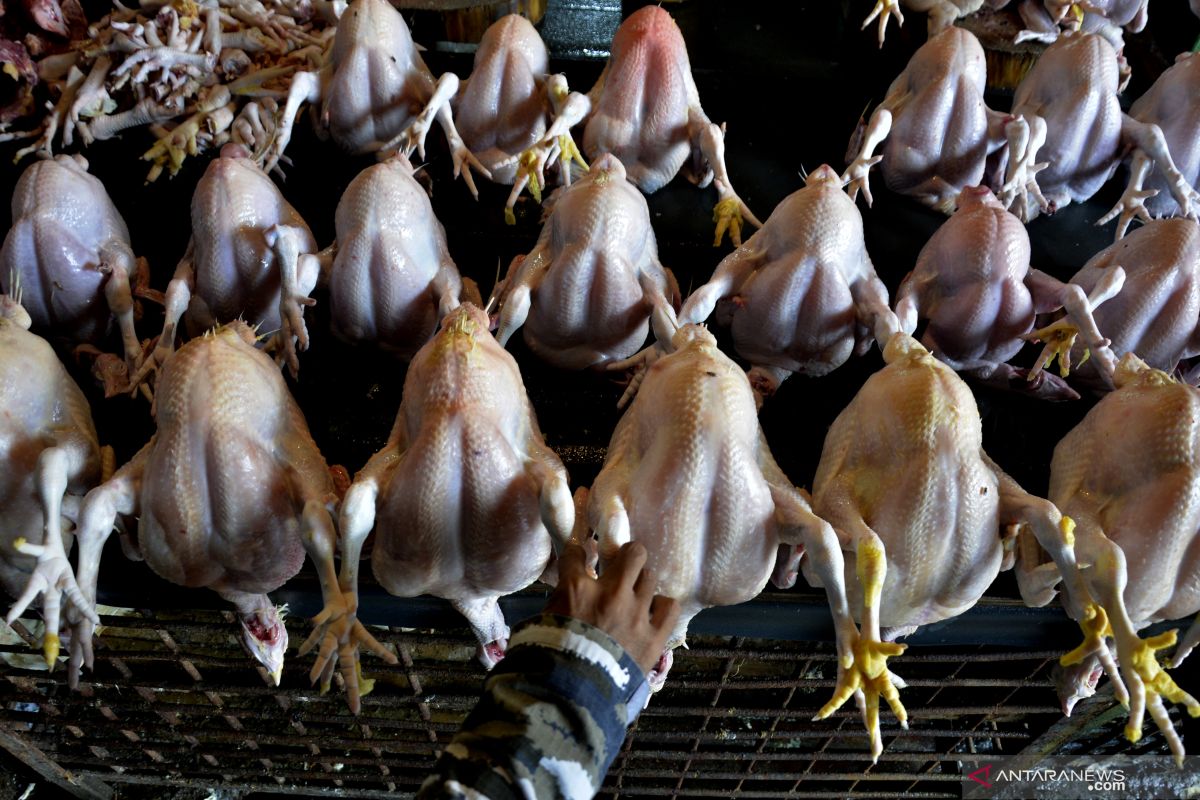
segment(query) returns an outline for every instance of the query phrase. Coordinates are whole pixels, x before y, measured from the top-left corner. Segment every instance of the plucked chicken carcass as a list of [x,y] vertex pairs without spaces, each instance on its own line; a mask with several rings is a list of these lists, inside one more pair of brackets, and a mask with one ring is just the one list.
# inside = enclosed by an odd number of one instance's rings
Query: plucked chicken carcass
[[549,202],[550,212],[534,250],[513,260],[506,277],[493,292],[500,305],[497,339],[503,345],[523,325],[526,344],[543,359],[561,368],[578,369],[624,359],[637,352],[646,339],[648,318],[659,340],[669,340],[675,328],[674,308],[678,305],[678,288],[672,273],[658,262],[656,242],[645,197],[626,178],[626,169],[615,156],[608,154],[594,160],[587,175],[570,186],[559,189]]
[[[412,165],[405,157],[399,154],[362,172],[349,184],[338,205],[335,218],[337,235],[336,253],[329,274],[330,310],[334,333],[349,342],[371,342],[409,359],[435,332],[439,320],[460,304],[465,283],[448,251],[444,229],[435,216],[427,194],[414,178]],[[470,281],[468,295],[478,301],[478,291]]]
[[[986,67],[984,50],[974,35],[964,29],[951,27],[930,38],[914,54],[868,122],[861,122],[851,140],[846,158],[850,163],[844,176],[853,199],[861,188],[868,206],[873,203],[867,173],[879,161],[887,188],[948,214],[962,188],[983,183],[988,156],[1006,146],[1009,137],[1019,142],[1029,134],[1024,122],[988,108],[984,102]],[[1024,164],[1013,162],[1011,180],[1024,183],[1026,175],[1016,172]],[[885,145],[880,156],[872,155],[881,142]]]
[[[1156,125],[1161,129],[1167,148],[1180,172],[1192,190],[1194,200],[1200,185],[1200,54],[1186,53],[1179,56],[1173,66],[1165,71],[1147,92],[1130,106],[1130,117],[1139,122]],[[1132,158],[1130,182],[1121,201],[1100,223],[1119,217],[1116,238],[1121,239],[1135,215],[1146,222],[1151,218],[1180,215],[1182,208],[1172,192],[1173,187],[1164,169],[1157,169],[1153,157],[1141,148],[1135,148]]]
[[[1176,644],[1176,630],[1141,640],[1136,631],[1156,621],[1179,619],[1200,612],[1200,429],[1200,393],[1129,354],[1122,358],[1116,372],[1116,391],[1106,395],[1056,447],[1051,465],[1050,498],[1076,522],[1074,546],[1078,568],[1061,565],[1065,606],[1085,631],[1085,643],[1061,659],[1068,667],[1098,660],[1113,681],[1117,698],[1130,708],[1126,736],[1136,743],[1142,734],[1143,713],[1147,708],[1182,766],[1183,746],[1169,719],[1163,700],[1184,704],[1191,717],[1200,716],[1200,703],[1178,686],[1159,664],[1155,652]],[[1200,640],[1200,623],[1193,623],[1170,663],[1176,668]]]
[[[212,589],[237,608],[244,644],[278,685],[288,639],[280,614],[267,595],[301,570],[306,550],[317,568],[328,617],[345,607],[333,561],[336,538],[331,509],[338,499],[334,479],[281,375],[269,357],[255,348],[255,331],[239,320],[191,341],[174,353],[161,371],[156,398],[156,432],[149,443],[107,481],[89,492],[82,505],[77,528],[79,555],[77,574],[72,578],[67,561],[48,551],[40,559],[30,583],[66,597],[71,628],[70,663],[72,686],[77,682],[81,663],[91,666],[97,580],[102,548],[119,515],[138,517],[137,546],[147,565],[161,577],[183,586]],[[386,658],[395,659],[360,627],[355,635]],[[347,677],[353,689],[357,680],[352,667]],[[48,620],[47,636],[58,633]]]
[[[479,658],[489,669],[503,657],[509,631],[497,602],[499,597],[522,589],[539,579],[552,556],[552,538],[565,544],[574,525],[574,511],[563,464],[544,442],[515,361],[490,335],[487,314],[466,302],[444,319],[439,333],[414,358],[405,381],[403,400],[387,445],[357,475],[342,504],[340,527],[343,537],[341,585],[350,614],[326,621],[325,640],[338,643],[343,670],[357,663],[356,645],[346,637],[356,607],[358,566],[364,541],[375,527],[372,567],[377,580],[392,594],[405,597],[429,593],[449,600],[467,619],[479,642]],[[331,663],[334,655],[332,644],[321,652]],[[351,696],[351,706],[357,713],[358,699]]]
[[774,461],[758,422],[753,392],[744,372],[718,350],[715,339],[702,325],[686,325],[674,335],[671,353],[656,360],[649,368],[638,393],[613,433],[603,466],[586,498],[588,523],[598,539],[600,567],[631,539],[642,543],[649,553],[646,568],[657,576],[656,593],[678,600],[682,612],[662,658],[648,678],[653,689],[661,688],[672,662],[672,649],[684,644],[689,621],[704,607],[741,603],[757,595],[773,572],[779,546],[799,544],[801,529],[811,529],[810,539],[834,536],[828,525],[812,515],[806,496],[792,485]]
[[511,225],[516,221],[512,210],[518,195],[528,185],[535,198],[540,200],[545,168],[559,161],[561,182],[569,185],[571,161],[587,168],[569,132],[591,110],[587,96],[570,92],[564,75],[549,75],[549,57],[545,46],[533,25],[521,15],[509,14],[488,27],[476,49],[471,77],[462,83],[454,104],[462,140],[490,173],[492,181],[513,185],[506,207],[506,218]]
[[318,72],[300,72],[293,75],[278,131],[265,166],[268,173],[275,165],[288,144],[295,118],[303,102],[316,104],[315,113],[318,130],[327,130],[340,147],[355,154],[400,149],[408,156],[415,148],[424,158],[425,137],[435,118],[445,133],[453,160],[455,177],[461,174],[473,194],[477,194],[471,172],[472,166],[486,176],[488,172],[468,150],[454,124],[450,103],[459,87],[459,78],[450,72],[435,79],[421,57],[402,15],[386,0],[353,0],[340,15],[332,47],[327,51],[326,60]]
[[132,252],[127,226],[100,181],[88,172],[88,162],[81,156],[62,155],[33,163],[18,180],[12,199],[13,224],[0,251],[0,292],[12,294],[19,281],[24,305],[37,332],[79,343],[97,344],[107,335],[115,316],[120,330],[129,375],[142,365],[143,352],[134,327],[135,312],[132,283],[140,267]]
[[864,242],[861,214],[842,190],[841,178],[825,164],[807,176],[805,187],[786,197],[768,218],[764,226],[719,264],[711,280],[689,296],[679,314],[679,324],[704,322],[720,302],[730,320],[736,351],[752,365],[748,376],[757,395],[768,398],[791,373],[821,376],[844,364],[853,351],[862,354],[876,338],[884,344],[899,327],[889,306],[887,290],[876,274]]
[[840,658],[837,688],[816,718],[825,718],[858,692],[875,759],[882,752],[878,716],[880,696],[886,699],[903,725],[907,717],[885,660],[905,650],[893,641],[925,625],[961,614],[976,603],[1001,570],[1013,564],[1002,532],[1021,523],[1030,526],[1039,543],[1061,563],[1073,563],[1069,543],[1070,522],[1048,501],[1027,494],[988,458],[982,447],[982,426],[973,395],[956,373],[908,335],[899,333],[885,346],[885,368],[871,377],[829,429],[814,482],[812,511],[833,526],[835,538],[804,536],[804,572],[810,583],[825,586],[835,623]]
[[[8,618],[9,624],[31,603],[38,592],[49,589],[43,611],[47,624],[57,630],[63,581],[48,582],[44,573],[34,570],[39,557],[66,565],[81,501],[85,492],[101,481],[103,468],[112,469],[112,450],[100,447],[87,401],[46,341],[29,331],[30,319],[15,296],[0,295],[0,409],[0,462],[4,467],[0,472],[0,589],[18,600]],[[60,646],[56,635],[46,635],[43,650],[48,665],[54,665]]]
[[[1077,331],[1102,369],[1110,374],[1117,361],[1093,318],[1093,308],[1119,292],[1125,275],[1119,267],[1107,271],[1103,280],[1090,287],[1091,298],[1077,285],[1066,284],[1030,266],[1030,241],[1024,225],[984,187],[969,187],[960,192],[957,211],[937,230],[921,251],[914,270],[905,278],[897,294],[896,313],[905,332],[912,335],[920,322],[926,322],[921,342],[939,358],[958,371],[999,388],[1027,391],[1045,399],[1064,400],[1079,397],[1062,379],[1041,369],[1056,354],[1064,357],[1064,367],[1070,366],[1070,351]],[[1050,337],[1037,366],[1031,372],[1005,363],[1019,352],[1034,326],[1035,316],[1065,307],[1074,325],[1067,336]]]
[[1114,172],[1126,147],[1137,147],[1149,155],[1167,175],[1169,186],[1185,217],[1192,214],[1192,188],[1173,160],[1159,126],[1140,121],[1122,112],[1118,99],[1118,59],[1112,45],[1102,37],[1091,33],[1066,33],[1049,46],[1023,79],[1014,94],[1012,113],[1028,122],[1028,136],[1020,142],[1010,142],[1009,169],[1023,171],[1030,179],[1007,181],[1001,200],[1027,222],[1043,211],[1052,212],[1072,202],[1081,202],[1092,197]]
[[134,385],[166,362],[173,351],[180,318],[186,313],[187,334],[194,336],[217,325],[239,319],[273,336],[273,344],[295,374],[298,370],[297,350],[307,349],[308,338],[302,307],[314,303],[308,296],[321,276],[316,244],[306,223],[242,145],[226,145],[218,158],[211,162],[195,188],[191,205],[192,237],[167,289],[164,327],[156,348],[133,380]]
[[[1110,283],[1115,272],[1124,271],[1124,286],[1118,294],[1094,312],[1095,323],[1111,341],[1112,351],[1120,353],[1134,352],[1152,367],[1170,373],[1182,369],[1185,382],[1194,383],[1200,375],[1192,359],[1200,355],[1200,224],[1190,219],[1173,218],[1151,221],[1091,258],[1070,281],[1086,292],[1095,293],[1097,287]],[[1107,390],[1113,387],[1112,372],[1089,363],[1080,365],[1076,378],[1094,389]],[[1077,362],[1082,355],[1082,345],[1077,344],[1071,358]]]
[[605,69],[588,96],[593,107],[584,132],[584,150],[592,160],[611,152],[625,165],[630,180],[646,193],[655,193],[686,166],[688,178],[703,188],[714,182],[720,198],[713,212],[717,223],[714,245],[718,245],[727,229],[735,245],[741,243],[740,230],[743,216],[758,228],[761,224],[733,189],[724,161],[724,128],[711,122],[701,107],[682,33],[668,12],[658,6],[646,6],[631,14],[616,30]]

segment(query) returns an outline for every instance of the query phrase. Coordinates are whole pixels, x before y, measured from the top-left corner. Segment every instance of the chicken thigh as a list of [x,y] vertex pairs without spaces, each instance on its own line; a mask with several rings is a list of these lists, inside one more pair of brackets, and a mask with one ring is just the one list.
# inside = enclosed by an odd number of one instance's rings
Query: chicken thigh
[[[1194,383],[1200,375],[1191,359],[1200,356],[1200,225],[1189,219],[1175,218],[1151,221],[1091,258],[1070,282],[1093,294],[1096,288],[1110,282],[1115,271],[1124,271],[1124,288],[1110,301],[1095,311],[1095,323],[1112,342],[1112,350],[1119,353],[1134,352],[1152,367],[1169,373],[1182,369],[1187,383]],[[1112,372],[1087,363],[1077,371],[1077,378],[1093,388],[1107,390],[1113,387]]]
[[274,337],[273,342],[295,375],[299,367],[295,351],[307,349],[308,337],[302,309],[313,302],[308,296],[320,277],[320,263],[314,255],[317,246],[306,223],[241,145],[226,145],[198,182],[191,203],[192,236],[186,252],[167,288],[164,328],[154,352],[134,379],[134,384],[165,363],[173,351],[180,318],[186,313],[187,334],[194,336],[217,325],[239,319]]
[[100,181],[88,172],[88,162],[81,156],[62,155],[33,163],[18,179],[12,198],[12,226],[0,251],[0,292],[14,294],[19,281],[23,303],[37,332],[65,338],[76,343],[98,343],[109,331],[113,317],[117,320],[123,342],[126,365],[131,374],[142,364],[142,349],[134,327],[134,303],[131,282],[138,268],[124,221]]
[[434,214],[427,193],[414,179],[412,165],[400,154],[364,170],[347,186],[336,211],[337,249],[329,275],[330,309],[333,330],[339,337],[356,343],[369,341],[409,359],[431,337],[440,319],[459,305],[465,285],[447,249],[444,229]]
[[340,147],[355,154],[400,149],[408,156],[415,148],[424,158],[425,137],[435,117],[445,134],[452,154],[455,177],[461,174],[473,194],[477,194],[470,171],[473,166],[486,176],[488,172],[467,149],[454,124],[450,103],[459,87],[459,78],[448,72],[436,80],[424,62],[401,14],[386,0],[353,0],[340,15],[333,43],[319,72],[300,72],[293,75],[277,133],[267,156],[265,170],[273,169],[286,148],[299,107],[306,102],[320,105],[315,111],[319,130],[327,130]]
[[[31,321],[15,297],[0,295],[0,407],[6,412],[0,415],[0,558],[0,591],[19,599],[13,610],[24,609],[46,585],[35,571],[38,556],[61,559],[64,565],[73,540],[72,531],[84,493],[101,481],[103,468],[112,469],[112,451],[99,445],[87,400],[46,341],[27,330]],[[59,594],[50,591],[43,610],[47,623],[56,627],[60,612]],[[45,636],[44,649],[47,664],[54,666],[60,646],[56,636]],[[19,615],[10,612],[9,624]],[[48,588],[61,589],[61,582]]]
[[[1196,192],[1200,187],[1200,53],[1185,53],[1178,57],[1175,64],[1164,72],[1148,91],[1130,106],[1130,116],[1138,122],[1157,125],[1162,131],[1167,148],[1184,179],[1191,188],[1194,203],[1200,199]],[[1146,151],[1136,148],[1132,157],[1130,182],[1120,203],[1101,220],[1102,224],[1119,216],[1116,238],[1121,239],[1135,215],[1146,221],[1153,217],[1175,216],[1182,214],[1180,204],[1171,192],[1173,188],[1168,175],[1161,169],[1155,169],[1156,163]],[[1192,213],[1198,209],[1193,203]]]
[[1005,363],[1019,352],[1034,326],[1035,315],[1066,308],[1077,327],[1091,355],[1110,373],[1117,362],[1093,319],[1092,308],[1119,292],[1125,274],[1118,268],[1107,272],[1105,280],[1092,287],[1090,299],[1079,286],[1066,284],[1030,266],[1030,241],[1023,223],[1004,208],[988,188],[971,186],[960,192],[957,211],[935,232],[921,252],[914,270],[905,278],[898,292],[896,310],[903,330],[911,335],[922,320],[926,323],[921,343],[954,369],[997,388],[1027,391],[1049,400],[1078,399],[1078,395],[1060,378],[1040,369],[1056,353],[1064,356],[1064,365],[1069,366],[1073,336],[1051,338],[1035,370],[1029,371]]
[[623,359],[635,354],[646,339],[648,318],[652,321],[658,340],[669,340],[675,328],[674,307],[678,305],[678,288],[672,273],[659,263],[656,242],[645,197],[626,179],[626,169],[615,156],[608,154],[594,160],[586,177],[560,190],[550,199],[550,213],[533,251],[512,261],[506,278],[495,289],[494,298],[500,302],[498,340],[503,346],[522,324],[526,343],[540,357],[560,368],[579,369]]
[[[78,526],[79,558],[77,575],[72,579],[68,564],[57,556],[41,558],[31,581],[49,587],[48,596],[63,591],[72,610],[71,681],[76,684],[81,662],[91,667],[97,580],[102,548],[119,514],[138,517],[137,545],[147,565],[158,575],[182,586],[210,588],[238,608],[242,642],[278,685],[289,638],[279,613],[267,595],[300,571],[306,550],[317,568],[328,615],[344,607],[333,562],[336,535],[330,510],[338,500],[333,477],[312,439],[303,416],[270,358],[255,348],[255,331],[237,321],[185,344],[162,368],[156,399],[156,432],[148,444],[104,483],[89,492],[82,505]],[[383,655],[388,653],[362,630],[357,634]],[[47,636],[58,633],[48,619]]]
[[591,109],[587,96],[569,91],[565,75],[549,75],[548,50],[530,21],[517,14],[509,14],[487,28],[476,51],[471,77],[461,85],[455,104],[459,130],[467,147],[476,154],[495,182],[514,185],[506,207],[506,218],[510,225],[516,221],[512,210],[519,192],[527,185],[538,201],[544,184],[544,169],[559,160],[561,181],[569,185],[571,161],[587,168],[569,132]]
[[667,650],[649,678],[652,689],[660,689],[672,662],[671,650],[684,644],[689,621],[704,607],[741,603],[757,595],[771,576],[780,544],[798,545],[801,529],[811,529],[807,539],[833,539],[833,530],[811,513],[806,496],[792,485],[772,457],[758,422],[753,394],[744,373],[718,349],[714,337],[701,325],[686,325],[675,334],[671,353],[651,364],[638,394],[614,430],[603,466],[586,499],[588,521],[597,538],[601,568],[629,540],[641,541],[649,553],[646,568],[657,576],[656,593],[677,599],[682,607],[678,623],[667,643]]
[[719,264],[711,280],[689,296],[679,315],[680,324],[704,322],[720,301],[726,305],[737,353],[752,364],[749,379],[757,395],[768,398],[791,373],[821,376],[844,364],[852,352],[863,353],[875,338],[885,344],[899,326],[889,306],[887,290],[876,274],[865,246],[861,214],[842,190],[841,178],[825,164],[807,176],[805,187],[786,197],[757,232]]
[[724,159],[724,128],[711,122],[702,109],[682,34],[669,13],[659,6],[644,6],[629,16],[617,29],[612,42],[610,59],[589,95],[592,109],[584,133],[584,150],[592,160],[607,152],[613,154],[625,165],[630,180],[646,193],[653,193],[669,182],[688,163],[688,178],[703,188],[714,182],[720,198],[713,212],[717,225],[714,245],[719,245],[726,229],[736,246],[741,243],[740,230],[743,216],[758,228],[761,224],[733,189]]
[[1070,522],[1045,500],[1027,494],[988,458],[982,447],[982,427],[975,401],[966,383],[910,336],[899,333],[885,346],[885,368],[871,377],[829,429],[814,482],[813,511],[832,525],[836,539],[805,541],[805,575],[813,585],[825,585],[834,617],[841,659],[835,693],[816,718],[825,718],[858,691],[874,759],[882,752],[878,716],[880,696],[886,699],[903,725],[907,718],[885,660],[904,651],[894,640],[922,626],[961,614],[973,606],[1003,568],[1012,564],[1003,532],[1020,524],[1030,525],[1038,541],[1062,563],[1071,563]]
[[[1154,652],[1176,644],[1176,630],[1142,640],[1136,631],[1150,623],[1197,614],[1200,606],[1200,393],[1129,354],[1117,366],[1115,391],[1105,396],[1056,447],[1051,465],[1050,498],[1076,521],[1075,554],[1081,569],[1062,568],[1065,606],[1084,630],[1085,642],[1061,660],[1068,667],[1097,657],[1114,683],[1116,696],[1130,709],[1125,734],[1134,743],[1141,737],[1144,710],[1148,709],[1181,765],[1185,752],[1162,701],[1182,703],[1192,717],[1200,716],[1200,703],[1177,686],[1160,665]],[[1193,623],[1170,664],[1177,667],[1200,640],[1200,624]],[[1107,641],[1114,640],[1117,666]]]
[[[974,35],[962,28],[950,27],[931,38],[917,50],[866,123],[861,122],[850,143],[847,160],[851,162],[844,176],[853,199],[861,188],[869,207],[873,201],[867,177],[870,167],[882,160],[881,168],[887,188],[948,214],[961,189],[983,182],[988,155],[1004,147],[1009,136],[1018,141],[1029,133],[1024,122],[992,110],[985,105],[986,66],[984,50]],[[881,142],[885,146],[880,156],[872,155]],[[1013,175],[1014,180],[1025,181],[1024,175]]]
[[[575,520],[565,467],[543,440],[515,361],[490,335],[487,315],[471,303],[459,306],[443,322],[440,332],[414,357],[405,382],[403,401],[387,445],[366,464],[347,494],[340,513],[343,538],[341,587],[354,609],[361,548],[374,525],[377,534],[371,558],[374,576],[392,594],[403,597],[430,594],[450,600],[468,621],[479,642],[479,658],[489,669],[503,657],[509,630],[496,600],[538,580],[552,556],[552,540],[567,542]],[[329,621],[326,637],[339,642],[343,666],[357,662],[355,647],[343,645],[350,617]],[[350,702],[357,712],[357,697]]]
[[1161,129],[1153,123],[1142,122],[1122,113],[1118,99],[1118,64],[1116,52],[1105,38],[1091,33],[1066,33],[1049,46],[1022,80],[1014,96],[1012,113],[1028,122],[1028,136],[1019,142],[1011,140],[1009,157],[1028,173],[1029,181],[1009,181],[1001,200],[1027,222],[1043,211],[1051,212],[1070,203],[1090,199],[1112,175],[1126,147],[1138,147],[1153,158],[1168,177],[1171,191],[1186,216],[1192,213],[1190,197],[1194,191],[1172,161]]

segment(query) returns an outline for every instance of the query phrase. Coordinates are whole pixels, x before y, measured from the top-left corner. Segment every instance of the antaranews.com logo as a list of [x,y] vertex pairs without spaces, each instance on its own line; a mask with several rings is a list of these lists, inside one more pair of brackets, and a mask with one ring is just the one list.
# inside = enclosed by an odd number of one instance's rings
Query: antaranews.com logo
[[964,798],[1022,798],[1054,800],[1069,800],[1074,798],[1103,800],[1190,797],[1200,779],[1200,758],[1187,758],[1182,768],[1176,766],[1173,758],[1157,756],[1068,756],[1033,759],[1026,757],[993,757],[965,755],[962,765]]

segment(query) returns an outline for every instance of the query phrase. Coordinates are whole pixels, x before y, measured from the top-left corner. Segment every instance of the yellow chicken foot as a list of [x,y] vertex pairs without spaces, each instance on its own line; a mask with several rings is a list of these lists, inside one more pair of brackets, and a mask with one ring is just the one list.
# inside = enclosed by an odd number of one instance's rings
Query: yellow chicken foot
[[883,752],[879,724],[879,698],[885,699],[903,728],[907,728],[907,714],[887,667],[887,658],[903,654],[906,645],[893,642],[883,642],[878,639],[878,613],[886,568],[883,550],[875,539],[860,540],[857,550],[857,574],[863,589],[863,630],[852,647],[852,655],[844,656],[839,666],[839,674],[833,696],[817,714],[813,720],[824,719],[838,709],[853,695],[860,691],[865,695],[864,722],[870,738],[873,761]]
[[[1079,334],[1078,327],[1065,318],[1055,322],[1048,326],[1028,333],[1021,337],[1027,341],[1036,341],[1044,343],[1044,348],[1033,368],[1029,370],[1028,379],[1034,381],[1044,368],[1048,368],[1057,356],[1059,363],[1059,373],[1062,378],[1067,376],[1072,365],[1071,358],[1071,351]],[[1090,350],[1085,350],[1082,358],[1076,366],[1080,366],[1090,358]]]
[[727,229],[731,239],[736,245],[740,245],[742,224],[742,216],[739,199],[735,196],[722,199],[714,206],[713,219],[716,225],[713,247],[719,247],[722,241]]
[[[1146,696],[1146,703],[1153,710],[1162,697],[1173,703],[1184,704],[1189,715],[1194,718],[1200,716],[1200,702],[1179,687],[1157,660],[1156,651],[1174,647],[1177,641],[1177,630],[1173,629],[1144,640],[1139,640],[1129,661],[1129,667],[1142,682]],[[1128,724],[1125,729],[1125,736],[1132,743],[1138,742],[1142,733],[1140,725]]]

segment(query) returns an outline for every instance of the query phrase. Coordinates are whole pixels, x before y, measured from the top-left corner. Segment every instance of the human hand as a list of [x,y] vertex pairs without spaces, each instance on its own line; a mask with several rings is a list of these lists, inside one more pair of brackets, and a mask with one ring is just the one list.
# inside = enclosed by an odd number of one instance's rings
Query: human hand
[[546,612],[574,618],[595,626],[615,639],[647,675],[655,666],[676,623],[680,612],[679,604],[674,599],[655,594],[656,577],[652,571],[643,568],[647,559],[646,548],[636,541],[624,545],[598,578],[593,578],[587,573],[585,549],[577,543],[567,543],[558,559],[559,581],[545,608]]

